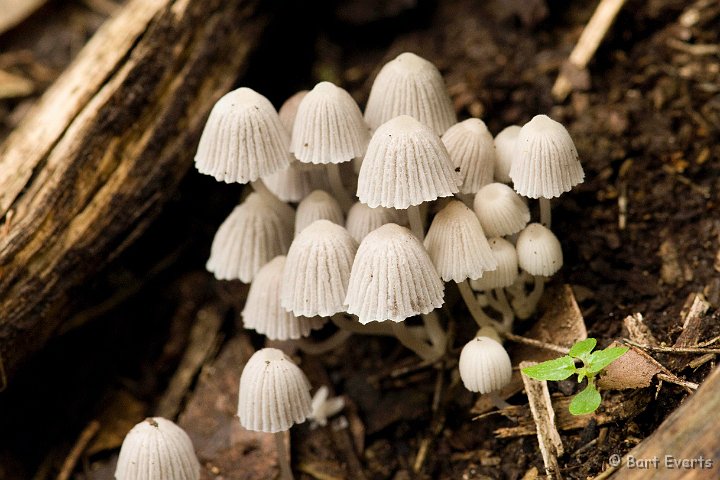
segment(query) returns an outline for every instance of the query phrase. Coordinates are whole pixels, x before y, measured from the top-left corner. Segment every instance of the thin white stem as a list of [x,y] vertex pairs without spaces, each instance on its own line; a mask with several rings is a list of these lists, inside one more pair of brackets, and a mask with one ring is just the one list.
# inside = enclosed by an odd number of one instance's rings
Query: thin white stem
[[407,210],[408,218],[410,226],[411,231],[422,241],[424,240],[424,225],[422,217],[420,212],[420,208],[419,204],[414,206],[410,206]]
[[321,355],[342,346],[353,333],[350,331],[341,329],[326,339],[321,341],[312,341],[306,338],[297,339],[293,342],[305,353],[311,355]]
[[423,322],[425,326],[425,330],[429,339],[436,351],[440,352],[441,355],[445,353],[447,346],[447,337],[446,333],[442,327],[438,316],[435,310],[422,315]]
[[354,201],[343,185],[339,164],[330,163],[327,166],[328,177],[331,189],[334,195],[344,212],[347,213],[353,205]]
[[349,319],[341,314],[336,314],[331,317],[331,320],[338,328],[360,334],[379,335],[396,336],[388,322],[374,322],[362,325],[359,321]]
[[253,186],[254,191],[260,194],[270,196],[268,197],[274,198],[281,202],[267,187],[262,179],[259,178],[251,182],[252,188]]
[[289,453],[285,443],[285,431],[281,431],[273,434],[275,440],[278,459],[278,464],[280,471],[280,478],[283,480],[293,480],[293,474],[291,469]]
[[512,306],[518,318],[523,320],[528,318],[535,312],[537,305],[543,294],[546,277],[540,276],[533,276],[534,283],[533,290],[528,295],[523,297],[517,297],[513,299]]
[[539,197],[540,213],[540,223],[549,229],[551,228],[551,204],[550,199]]
[[500,397],[498,391],[488,392],[488,396],[494,406],[500,410],[513,406]]
[[477,323],[479,327],[487,327],[498,328],[499,326],[498,322],[493,319],[486,314],[480,305],[471,288],[468,280],[466,280],[457,284],[462,297],[476,323]]
[[429,345],[413,334],[413,332],[406,327],[403,322],[392,322],[392,327],[398,340],[407,348],[413,351],[424,360],[429,362],[433,362],[439,358],[443,354],[441,354]]
[[511,306],[508,300],[504,290],[501,288],[497,288],[493,290],[494,297],[497,301],[499,309],[503,316],[503,324],[506,329],[507,330],[511,331],[513,326],[515,315]]

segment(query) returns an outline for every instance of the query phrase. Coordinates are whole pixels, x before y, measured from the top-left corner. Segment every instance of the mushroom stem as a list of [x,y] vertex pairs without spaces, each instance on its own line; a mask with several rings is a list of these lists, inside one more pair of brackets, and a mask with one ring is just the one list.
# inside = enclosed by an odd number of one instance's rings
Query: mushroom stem
[[493,391],[488,393],[488,396],[493,405],[499,410],[503,410],[504,409],[513,406],[500,397],[498,391]]
[[303,338],[295,340],[294,343],[305,353],[311,355],[320,355],[331,351],[345,343],[348,338],[352,336],[352,332],[347,330],[341,329],[326,339],[321,341],[310,341],[309,339]]
[[511,331],[514,323],[515,315],[503,288],[497,288],[493,290],[493,294],[489,294],[489,296],[495,304],[493,307],[498,309],[503,315],[503,325],[507,331]]
[[332,322],[340,329],[355,333],[373,335],[379,335],[396,336],[390,325],[386,325],[387,322],[374,322],[362,325],[359,321],[349,319],[341,314],[336,314],[330,317]]
[[411,231],[422,241],[424,240],[424,226],[421,214],[419,205],[412,205],[407,210],[408,218],[410,226]]
[[540,196],[539,200],[540,210],[540,223],[547,228],[551,228],[551,204],[550,199],[545,198]]
[[354,202],[352,198],[343,185],[339,164],[331,163],[327,165],[327,170],[330,187],[336,199],[345,213],[349,211]]
[[283,480],[293,480],[293,474],[291,469],[289,453],[285,443],[285,435],[286,431],[280,431],[273,434],[275,440],[278,459],[278,464],[280,471],[280,478]]
[[251,182],[254,191],[260,194],[268,196],[271,198],[274,198],[280,201],[267,187],[261,177]]
[[398,340],[407,348],[413,351],[425,361],[433,362],[443,355],[416,336],[413,332],[404,325],[404,322],[392,322],[392,328]]
[[512,306],[518,318],[523,319],[523,320],[528,318],[532,315],[536,308],[538,303],[542,296],[544,289],[544,285],[546,281],[546,277],[540,276],[533,276],[534,283],[533,290],[526,296],[519,296],[513,299]]
[[477,323],[480,328],[485,327],[491,327],[495,329],[502,328],[499,323],[487,315],[483,310],[469,284],[469,280],[466,280],[457,284],[462,297],[476,323]]
[[438,351],[441,356],[446,352],[447,345],[447,335],[440,323],[437,313],[434,310],[430,312],[422,315],[423,322],[425,326],[425,330],[431,343],[436,351]]

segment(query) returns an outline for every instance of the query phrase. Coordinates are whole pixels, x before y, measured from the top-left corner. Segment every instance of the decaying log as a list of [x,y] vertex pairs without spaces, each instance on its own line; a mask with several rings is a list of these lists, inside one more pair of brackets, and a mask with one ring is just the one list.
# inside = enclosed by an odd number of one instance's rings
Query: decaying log
[[652,478],[717,479],[720,468],[720,438],[717,433],[717,416],[720,409],[720,368],[716,368],[695,393],[664,421],[654,433],[622,458],[621,468],[611,477],[624,480]]
[[258,0],[132,0],[97,32],[75,61],[42,98],[32,112],[0,148],[0,262],[0,358],[9,376],[30,353],[38,350],[64,321],[61,314],[75,287],[82,284],[137,237],[150,222],[192,164],[192,156],[206,116],[214,102],[240,77],[270,18]]

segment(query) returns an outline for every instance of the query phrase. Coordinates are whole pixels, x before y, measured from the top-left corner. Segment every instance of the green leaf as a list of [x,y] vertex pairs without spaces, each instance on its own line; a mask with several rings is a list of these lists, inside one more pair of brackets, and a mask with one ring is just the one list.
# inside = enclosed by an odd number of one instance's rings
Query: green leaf
[[597,343],[597,340],[593,338],[588,338],[574,344],[569,351],[569,355],[572,357],[579,358],[584,360],[587,356],[595,347]]
[[525,368],[522,370],[525,375],[538,380],[548,380],[555,381],[564,380],[571,376],[576,370],[573,358],[569,356],[565,356],[559,358],[547,361]]
[[588,372],[592,374],[596,374],[609,365],[618,358],[627,352],[630,349],[627,347],[610,347],[603,350],[593,352],[590,356],[587,363]]
[[601,402],[601,395],[593,385],[589,384],[586,388],[575,396],[570,403],[569,408],[570,413],[574,415],[581,415],[594,412],[599,406]]

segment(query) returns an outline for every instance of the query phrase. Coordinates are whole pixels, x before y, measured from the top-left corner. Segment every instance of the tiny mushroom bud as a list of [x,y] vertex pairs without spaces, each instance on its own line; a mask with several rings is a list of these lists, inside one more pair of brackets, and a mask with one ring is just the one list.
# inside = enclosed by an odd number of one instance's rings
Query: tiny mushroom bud
[[279,118],[288,133],[292,133],[294,123],[300,103],[309,92],[308,90],[302,90],[289,97],[281,106],[278,112]]
[[485,394],[498,391],[510,382],[512,374],[512,366],[508,353],[500,343],[490,337],[479,336],[467,343],[463,348],[460,355],[459,366],[460,375],[464,385],[468,390]]
[[302,166],[299,162],[294,161],[288,166],[270,175],[262,177],[267,189],[283,202],[299,202],[315,190],[326,190],[330,188],[326,175],[321,166],[316,166],[311,164]]
[[456,115],[442,76],[436,67],[430,62],[412,53],[406,52],[384,65],[374,80],[365,111],[365,120],[372,129],[376,129],[382,124],[399,115],[409,115],[431,128],[436,135],[440,135],[456,122]]
[[256,272],[266,263],[276,256],[287,253],[292,237],[292,231],[287,219],[283,218],[274,205],[266,196],[258,193],[251,193],[243,203],[236,207],[219,228],[212,243],[210,258],[206,265],[207,270],[213,273],[217,279],[224,280],[238,279],[245,283],[251,282]]
[[326,319],[321,317],[298,317],[282,308],[280,300],[284,269],[286,261],[286,256],[277,256],[258,271],[250,287],[242,314],[243,321],[245,328],[252,329],[266,336],[271,340],[281,340],[296,339],[310,335],[311,330],[320,328],[326,323]]
[[578,158],[577,150],[568,132],[563,125],[544,115],[538,115],[522,127],[516,141],[515,153],[509,174],[512,179],[515,190],[521,195],[532,198],[554,198],[569,190],[575,185],[582,182],[584,178],[584,173]]
[[309,392],[311,386],[306,376],[298,366],[280,350],[272,348],[264,348],[255,352],[244,367],[240,380],[238,408],[238,415],[241,425],[249,430],[271,433],[286,431],[294,424],[304,422],[312,412],[311,399]]
[[126,436],[122,444],[115,472],[115,480],[198,480],[200,476],[200,466],[190,439],[184,430],[171,421],[161,417],[148,418],[134,426]]
[[410,230],[392,223],[388,223],[373,231],[364,238],[359,247],[353,265],[346,299],[347,311],[358,316],[360,322],[364,324],[374,321],[390,321],[398,322],[415,315],[428,313],[443,304],[443,284],[427,252],[419,240]]
[[299,234],[309,225],[317,220],[324,219],[339,225],[344,225],[344,218],[342,209],[338,203],[331,195],[324,191],[320,190],[316,190],[302,200],[298,206],[296,213],[295,226],[295,236]]
[[516,250],[512,243],[499,237],[489,239],[489,244],[498,265],[496,270],[483,272],[482,277],[471,282],[472,286],[475,290],[490,290],[508,287],[514,283],[518,276],[518,259]]
[[498,237],[515,234],[526,226],[530,219],[530,213],[528,207],[513,189],[502,183],[491,183],[481,188],[476,194],[473,205],[475,213],[479,219],[484,231],[491,237]]
[[345,298],[351,270],[358,244],[345,228],[326,220],[317,220],[303,230],[295,239],[291,245],[288,253],[283,276],[281,299],[281,303],[284,308],[299,316],[329,316],[345,310]]
[[359,242],[368,234],[372,231],[387,223],[400,223],[401,211],[393,209],[381,207],[372,208],[360,202],[356,202],[352,207],[348,213],[345,226],[351,235]]
[[515,152],[516,140],[522,127],[515,125],[511,125],[502,130],[494,139],[495,151],[495,163],[494,176],[496,181],[508,184],[512,182],[509,174]]
[[535,276],[551,276],[561,268],[563,264],[563,256],[561,246],[559,241],[552,231],[540,224],[536,223],[532,223],[525,228],[518,236],[516,247],[517,251],[519,265],[522,269]]
[[312,413],[307,417],[315,424],[321,426],[327,425],[327,420],[341,411],[345,405],[345,401],[343,397],[337,397],[329,398],[329,390],[327,386],[323,385],[316,392],[312,399]]
[[219,100],[213,108],[203,131],[195,158],[196,167],[201,173],[211,175],[219,181],[245,183],[273,173],[289,164],[292,157],[288,154],[289,136],[272,104],[263,96],[248,88],[243,87],[228,93]]
[[495,162],[495,149],[492,136],[482,120],[476,118],[472,118],[451,126],[442,136],[442,140],[446,147],[457,172],[461,179],[460,192],[466,194],[474,194],[483,186],[493,181],[493,173]]

